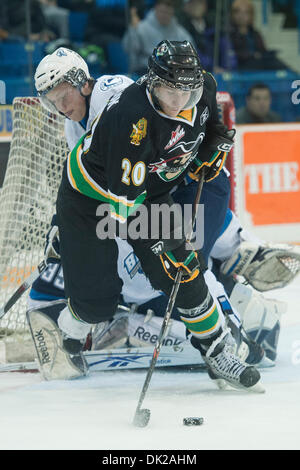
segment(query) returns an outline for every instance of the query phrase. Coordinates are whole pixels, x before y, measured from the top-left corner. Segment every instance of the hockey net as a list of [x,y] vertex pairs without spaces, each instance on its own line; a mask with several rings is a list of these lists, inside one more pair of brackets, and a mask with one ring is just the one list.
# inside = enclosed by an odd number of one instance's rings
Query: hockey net
[[[26,98],[15,98],[13,102],[13,130],[7,167],[3,186],[0,192],[0,212],[1,216],[0,235],[0,308],[4,305],[14,292],[34,270],[43,258],[45,240],[55,208],[56,196],[60,181],[63,164],[68,153],[68,149],[64,134],[64,124],[62,116],[50,114],[42,107],[38,98],[30,97]],[[27,291],[0,321],[0,364],[34,361],[35,355],[26,320]],[[234,105],[230,95],[224,92],[219,92],[217,97],[221,120],[231,128],[235,123]],[[231,154],[227,164],[229,169],[233,174],[233,157]]]
[[[0,305],[1,307],[35,268],[43,258],[43,249],[45,241],[45,236],[49,228],[52,216],[55,211],[55,201],[63,165],[67,152],[67,147],[64,135],[63,119],[59,116],[47,113],[40,104],[39,98],[15,98],[13,104],[13,130],[7,167],[3,186],[0,192],[0,212],[1,216],[0,235]],[[0,321],[0,363],[32,360],[34,354],[26,323],[26,309],[27,295],[25,294]]]

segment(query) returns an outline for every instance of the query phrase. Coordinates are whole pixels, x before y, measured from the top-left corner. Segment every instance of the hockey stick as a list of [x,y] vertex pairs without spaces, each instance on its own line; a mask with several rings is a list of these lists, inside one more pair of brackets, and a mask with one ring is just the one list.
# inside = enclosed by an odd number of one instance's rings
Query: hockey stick
[[[148,389],[160,351],[163,341],[175,303],[181,280],[183,273],[183,268],[179,268],[177,272],[167,306],[160,332],[154,349],[152,358],[144,383],[138,402],[133,422],[134,425],[140,427],[146,427],[150,419],[150,409],[141,408]],[[192,237],[194,224],[196,219],[197,209],[200,200],[204,179],[204,173],[202,170],[200,177],[193,207],[191,227],[191,232],[187,240],[190,240]]]
[[35,270],[30,275],[13,294],[4,305],[0,309],[0,320],[6,314],[21,297],[27,289],[31,287],[34,282],[47,267],[47,264],[45,260],[42,260]]

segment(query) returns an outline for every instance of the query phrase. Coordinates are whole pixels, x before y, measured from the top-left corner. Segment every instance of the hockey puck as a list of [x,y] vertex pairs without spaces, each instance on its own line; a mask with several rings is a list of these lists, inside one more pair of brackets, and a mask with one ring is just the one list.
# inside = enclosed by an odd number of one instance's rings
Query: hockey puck
[[199,426],[203,424],[204,420],[202,417],[187,417],[183,419],[183,424],[186,426]]

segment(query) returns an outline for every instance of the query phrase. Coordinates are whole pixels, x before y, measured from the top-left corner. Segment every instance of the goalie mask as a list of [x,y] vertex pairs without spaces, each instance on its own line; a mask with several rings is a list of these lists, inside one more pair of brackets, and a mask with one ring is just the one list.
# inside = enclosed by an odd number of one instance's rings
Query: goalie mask
[[70,84],[81,92],[82,87],[91,77],[86,63],[82,57],[74,51],[61,47],[51,54],[44,57],[37,67],[34,78],[37,92],[43,106],[49,111],[53,113],[57,113],[57,110],[53,103],[46,97],[48,93],[62,82],[66,82]]
[[189,41],[172,41],[164,40],[157,45],[149,59],[148,64],[149,68],[147,76],[147,87],[151,95],[155,108],[162,109],[162,105],[169,106],[173,96],[177,96],[178,101],[181,105],[180,110],[189,109],[193,108],[199,101],[203,93],[203,88],[204,80],[201,63],[197,53]]

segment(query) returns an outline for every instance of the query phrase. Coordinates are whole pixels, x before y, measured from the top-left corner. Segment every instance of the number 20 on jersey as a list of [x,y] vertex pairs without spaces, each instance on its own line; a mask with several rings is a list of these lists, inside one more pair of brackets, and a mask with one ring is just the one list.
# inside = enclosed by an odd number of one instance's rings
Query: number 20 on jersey
[[121,167],[123,171],[121,180],[124,184],[128,185],[132,184],[136,186],[140,186],[144,181],[146,173],[146,166],[144,162],[140,161],[138,162],[132,167],[131,163],[127,158],[123,158],[122,162]]

